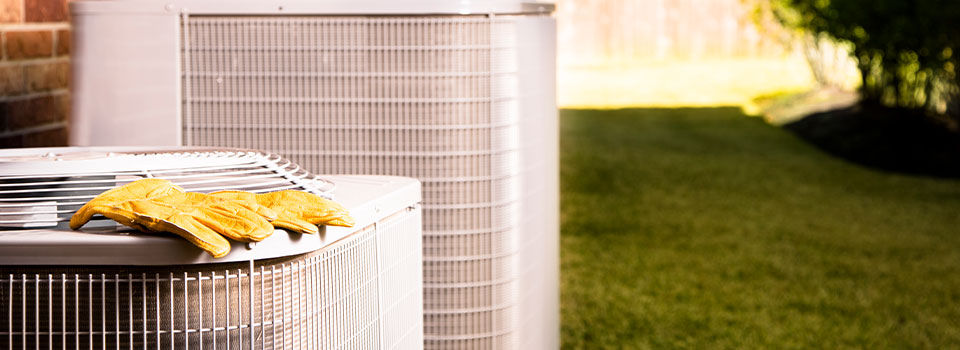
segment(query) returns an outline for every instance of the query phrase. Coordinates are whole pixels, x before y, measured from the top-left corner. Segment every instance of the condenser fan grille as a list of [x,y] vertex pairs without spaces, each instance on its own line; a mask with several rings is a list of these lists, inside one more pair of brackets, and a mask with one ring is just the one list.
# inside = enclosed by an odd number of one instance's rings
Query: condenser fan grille
[[328,196],[334,185],[307,172],[296,164],[276,155],[252,151],[194,151],[196,152],[104,153],[95,158],[75,159],[68,154],[47,154],[34,157],[17,157],[8,161],[0,176],[0,229],[60,226],[64,228],[71,215],[83,204],[104,191],[142,178],[161,178],[169,180],[188,191],[207,192],[219,190],[241,190],[255,192],[265,192],[289,189],[303,190]]
[[541,83],[553,74],[552,37],[540,36],[552,23],[548,16],[501,15],[497,16],[219,16],[195,15],[183,17],[181,34],[182,140],[184,145],[250,147],[282,153],[316,173],[386,174],[415,177],[423,181],[424,211],[425,347],[429,349],[474,348],[556,348],[557,331],[556,266],[556,198],[550,194],[556,190],[556,114],[552,86]]
[[279,259],[174,267],[108,267],[94,266],[62,267],[0,266],[0,348],[54,348],[284,349],[412,349],[422,345],[420,259],[419,210],[413,215],[396,215],[315,253]]

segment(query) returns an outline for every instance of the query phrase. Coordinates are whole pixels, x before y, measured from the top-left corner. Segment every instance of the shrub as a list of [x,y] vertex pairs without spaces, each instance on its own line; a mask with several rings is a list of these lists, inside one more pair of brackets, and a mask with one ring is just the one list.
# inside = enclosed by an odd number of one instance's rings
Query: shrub
[[787,27],[797,28],[852,44],[852,50],[862,77],[861,93],[865,101],[900,107],[923,109],[949,115],[956,121],[960,121],[960,106],[958,102],[957,68],[960,61],[960,1],[952,0],[771,0],[770,8],[777,19]]

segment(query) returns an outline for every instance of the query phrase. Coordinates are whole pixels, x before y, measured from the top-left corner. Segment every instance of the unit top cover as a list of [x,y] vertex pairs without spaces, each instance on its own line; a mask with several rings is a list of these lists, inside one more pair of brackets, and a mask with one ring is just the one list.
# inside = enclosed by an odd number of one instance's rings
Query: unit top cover
[[554,11],[555,6],[552,2],[513,0],[424,0],[402,1],[376,0],[275,0],[271,1],[255,0],[94,0],[70,2],[71,11],[75,14],[103,14],[107,13],[173,15],[187,14],[192,15],[479,15],[502,14],[548,14]]
[[[36,148],[0,151],[0,265],[43,265],[58,264],[91,265],[167,265],[242,261],[287,256],[316,250],[419,202],[421,196],[417,180],[394,177],[362,176],[342,176],[318,177],[277,155],[251,150],[207,148]],[[174,234],[149,234],[126,228],[106,219],[94,220],[79,231],[70,230],[67,225],[70,217],[84,203],[103,191],[143,178],[149,177],[168,179],[188,191],[207,192],[222,190],[241,190],[260,193],[288,189],[303,190],[335,199],[346,207],[358,223],[352,228],[326,227],[317,235],[290,233],[279,229],[266,240],[253,244],[235,242],[228,256],[215,259]]]

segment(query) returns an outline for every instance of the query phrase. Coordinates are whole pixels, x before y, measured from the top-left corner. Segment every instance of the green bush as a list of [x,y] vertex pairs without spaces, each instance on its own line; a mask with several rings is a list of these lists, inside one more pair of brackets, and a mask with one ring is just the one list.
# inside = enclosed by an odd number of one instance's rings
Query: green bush
[[773,13],[787,27],[805,30],[818,34],[825,34],[853,45],[853,52],[862,76],[861,92],[865,101],[909,108],[922,108],[942,114],[948,114],[955,120],[960,120],[960,106],[958,100],[957,68],[960,61],[960,1],[954,0],[770,0]]

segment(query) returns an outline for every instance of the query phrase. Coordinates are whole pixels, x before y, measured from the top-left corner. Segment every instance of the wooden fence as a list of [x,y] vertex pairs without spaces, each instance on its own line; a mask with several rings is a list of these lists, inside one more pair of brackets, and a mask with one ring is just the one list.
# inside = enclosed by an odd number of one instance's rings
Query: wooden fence
[[768,57],[783,54],[785,49],[778,40],[758,29],[751,17],[751,5],[741,0],[557,0],[558,38],[560,64],[567,67],[619,64],[627,64],[639,61],[678,60],[709,58]]

